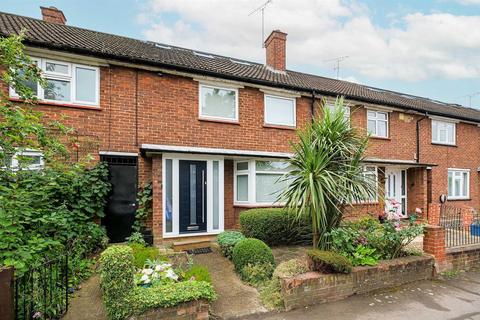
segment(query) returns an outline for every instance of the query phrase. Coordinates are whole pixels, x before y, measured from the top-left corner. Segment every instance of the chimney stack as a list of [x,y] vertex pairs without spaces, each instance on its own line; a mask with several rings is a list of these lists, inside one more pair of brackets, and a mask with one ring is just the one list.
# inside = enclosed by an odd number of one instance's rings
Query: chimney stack
[[43,21],[65,25],[67,20],[62,11],[52,6],[48,7],[44,7],[40,6],[41,10],[42,16]]
[[276,71],[284,72],[286,69],[286,38],[287,34],[278,30],[274,30],[268,37],[265,42],[266,54],[266,65]]

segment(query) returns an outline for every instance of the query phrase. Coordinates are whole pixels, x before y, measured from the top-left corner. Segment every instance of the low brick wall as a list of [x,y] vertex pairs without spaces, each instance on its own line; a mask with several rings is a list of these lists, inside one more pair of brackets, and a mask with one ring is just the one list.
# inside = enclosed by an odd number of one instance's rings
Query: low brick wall
[[433,257],[427,256],[411,256],[387,261],[381,261],[377,266],[365,267],[354,267],[351,274],[324,274],[316,272],[310,272],[291,278],[285,278],[281,279],[281,291],[286,310],[343,299],[352,295],[365,293],[380,289],[398,286],[410,282],[432,278],[433,272],[434,261]]
[[159,319],[178,320],[204,320],[209,319],[209,306],[208,302],[202,300],[198,300],[180,304],[174,307],[153,309],[146,312],[141,315],[132,317],[131,316],[130,320],[155,320]]
[[446,249],[446,258],[448,265],[448,269],[456,269],[467,270],[480,267],[480,244],[476,244],[472,245]]

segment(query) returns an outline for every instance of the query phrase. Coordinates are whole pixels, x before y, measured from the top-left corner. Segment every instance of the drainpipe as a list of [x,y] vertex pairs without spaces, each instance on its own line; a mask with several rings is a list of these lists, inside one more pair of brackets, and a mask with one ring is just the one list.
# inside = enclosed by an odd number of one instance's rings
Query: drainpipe
[[312,94],[311,109],[311,121],[313,122],[315,118],[315,98],[316,100],[315,90],[312,90]]
[[420,125],[419,127],[420,122],[428,117],[428,113],[425,113],[422,118],[418,119],[416,122],[416,162],[419,163],[420,161]]

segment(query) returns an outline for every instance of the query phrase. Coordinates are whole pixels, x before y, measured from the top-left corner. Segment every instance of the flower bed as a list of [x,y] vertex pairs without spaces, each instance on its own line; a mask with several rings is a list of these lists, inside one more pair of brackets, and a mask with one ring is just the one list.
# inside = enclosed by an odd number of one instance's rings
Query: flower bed
[[[125,319],[129,318],[138,319],[149,318],[146,314],[177,314],[180,318],[194,309],[203,314],[206,309],[202,305],[214,299],[216,295],[211,284],[204,279],[209,279],[209,275],[204,274],[207,270],[196,267],[194,272],[192,267],[180,267],[170,262],[166,256],[160,256],[155,260],[146,260],[143,268],[137,269],[134,265],[135,258],[131,247],[122,245],[115,245],[105,250],[101,258],[101,283],[104,301],[109,319]],[[174,307],[169,310],[163,309]]]

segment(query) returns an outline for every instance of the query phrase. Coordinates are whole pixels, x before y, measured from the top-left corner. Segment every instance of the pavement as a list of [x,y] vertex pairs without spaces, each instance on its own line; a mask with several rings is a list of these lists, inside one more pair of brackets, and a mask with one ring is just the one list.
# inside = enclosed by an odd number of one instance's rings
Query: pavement
[[409,284],[387,291],[383,291],[371,294],[350,297],[344,300],[281,313],[275,313],[246,317],[242,319],[288,320],[292,319],[299,320],[303,319],[316,320],[349,320],[386,319],[390,320],[401,319],[419,320],[423,319],[480,320],[480,271],[461,273],[450,279],[437,279]]

